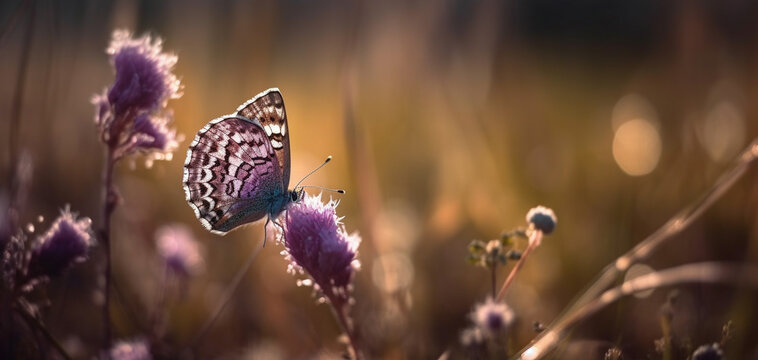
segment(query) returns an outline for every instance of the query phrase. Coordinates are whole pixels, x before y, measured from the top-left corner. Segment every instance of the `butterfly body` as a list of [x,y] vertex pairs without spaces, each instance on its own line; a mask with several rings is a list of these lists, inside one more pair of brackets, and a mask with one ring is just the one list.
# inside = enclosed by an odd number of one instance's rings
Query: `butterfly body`
[[290,168],[288,124],[282,96],[277,88],[264,91],[239,107],[236,113],[214,119],[199,131],[189,147],[184,167],[183,182],[186,200],[203,226],[213,233],[224,234],[243,224],[259,220],[267,216],[275,220],[292,201],[297,201],[301,195],[298,191],[288,190]]

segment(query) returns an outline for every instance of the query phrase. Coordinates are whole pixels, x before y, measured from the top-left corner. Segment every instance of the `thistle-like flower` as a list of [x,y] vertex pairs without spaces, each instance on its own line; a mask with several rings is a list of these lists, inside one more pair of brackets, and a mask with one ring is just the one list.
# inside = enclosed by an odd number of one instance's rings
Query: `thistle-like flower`
[[175,131],[168,128],[172,118],[171,112],[165,110],[167,100],[181,97],[181,83],[172,72],[177,60],[176,55],[162,52],[162,39],[146,36],[134,39],[129,32],[124,30],[118,30],[113,33],[111,42],[107,50],[116,74],[114,83],[100,94],[93,95],[92,102],[95,106],[95,121],[99,128],[101,140],[110,148],[116,160],[135,153],[142,153],[148,156],[148,164],[154,159],[170,159],[180,140]]
[[177,55],[162,53],[162,39],[158,38],[154,39],[148,35],[135,39],[127,30],[115,30],[107,52],[111,57],[111,61],[116,71],[116,78],[114,83],[107,93],[108,100],[113,107],[117,115],[128,111],[153,110],[164,106],[169,98],[180,98],[181,83],[171,71],[177,62]]
[[303,200],[291,204],[286,211],[282,239],[285,249],[282,253],[290,262],[288,273],[307,273],[311,278],[304,281],[297,280],[299,284],[312,284],[314,289],[320,294],[319,301],[327,302],[332,308],[336,319],[349,339],[351,356],[356,359],[362,359],[358,344],[358,338],[348,313],[351,306],[352,281],[356,270],[360,269],[360,264],[356,257],[361,238],[356,234],[348,234],[336,214],[337,201],[331,200],[325,204],[321,200],[321,195],[315,196],[306,195]]
[[169,268],[177,274],[183,276],[191,276],[203,270],[203,261],[200,248],[190,229],[184,225],[180,224],[164,225],[156,231],[156,242],[158,253]]
[[492,298],[488,298],[484,303],[477,305],[470,315],[471,320],[484,337],[494,339],[498,335],[504,333],[507,328],[513,323],[515,316],[513,312],[509,306],[503,302],[495,302]]
[[93,243],[90,218],[77,219],[76,215],[67,208],[61,211],[61,215],[56,219],[48,231],[38,238],[36,242],[32,244],[28,268],[28,278],[32,279],[44,276],[49,277],[58,275],[75,263],[86,260],[90,247]]
[[145,340],[137,339],[138,340],[126,341],[117,341],[112,347],[109,352],[109,359],[114,360],[152,360],[153,358],[150,352],[149,346]]
[[290,272],[307,273],[313,280],[315,289],[323,292],[330,301],[346,301],[350,298],[351,283],[355,272],[361,265],[356,258],[357,250],[361,240],[357,234],[348,234],[336,214],[337,201],[331,200],[324,204],[321,199],[321,195],[315,196],[307,195],[302,201],[292,204],[286,212],[283,236],[283,242],[286,249],[283,253],[291,263],[289,268]]

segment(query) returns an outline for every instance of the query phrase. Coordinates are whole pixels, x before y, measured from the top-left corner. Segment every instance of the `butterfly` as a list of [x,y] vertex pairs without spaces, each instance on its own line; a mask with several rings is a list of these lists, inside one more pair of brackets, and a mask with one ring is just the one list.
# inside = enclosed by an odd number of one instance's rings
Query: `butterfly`
[[289,132],[286,112],[281,92],[275,87],[262,92],[243,104],[232,114],[213,119],[198,132],[188,149],[183,172],[183,185],[186,200],[203,226],[211,232],[222,235],[244,224],[256,221],[268,216],[267,222],[274,220],[291,204],[304,196],[303,188],[288,190],[290,171],[290,155]]

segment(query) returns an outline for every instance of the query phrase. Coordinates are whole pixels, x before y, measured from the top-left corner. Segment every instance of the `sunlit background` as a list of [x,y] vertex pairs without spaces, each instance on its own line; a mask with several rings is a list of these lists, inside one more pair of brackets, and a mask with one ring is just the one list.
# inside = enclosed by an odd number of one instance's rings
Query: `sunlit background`
[[[310,288],[298,287],[276,245],[269,241],[256,260],[230,304],[200,343],[191,343],[249,253],[262,244],[263,226],[259,222],[221,237],[206,232],[185,201],[180,179],[188,141],[208,120],[234,111],[238,105],[268,87],[281,88],[288,114],[292,156],[292,184],[331,154],[335,160],[306,181],[311,184],[347,189],[338,209],[348,230],[362,235],[353,314],[370,358],[399,359],[434,358],[457,348],[460,331],[469,325],[467,313],[489,293],[489,273],[466,263],[467,245],[473,239],[488,240],[525,223],[526,210],[538,204],[552,207],[560,220],[556,232],[530,257],[507,299],[519,318],[509,339],[514,352],[535,338],[534,320],[548,325],[603,268],[709,189],[745,146],[758,136],[758,5],[750,1],[416,1],[34,1],[14,0],[0,2],[0,144],[3,202],[9,197],[10,150],[14,147],[34,165],[22,222],[44,228],[65,204],[98,224],[103,148],[97,138],[90,97],[112,83],[114,74],[104,51],[115,28],[163,37],[164,48],[179,55],[176,71],[184,86],[184,97],[168,102],[183,140],[172,161],[158,161],[149,170],[141,159],[120,163],[115,179],[123,202],[114,215],[115,296],[112,300],[116,339],[134,338],[145,332],[164,276],[156,253],[155,232],[162,224],[186,223],[204,246],[204,270],[171,302],[164,343],[177,353],[193,345],[195,358],[285,359],[340,356],[339,330],[327,306],[315,304]],[[758,173],[753,169],[690,229],[660,249],[641,272],[702,260],[758,261]],[[727,352],[734,358],[758,357],[758,299],[755,291],[723,286],[680,286],[673,331],[695,345],[719,341],[723,323],[732,319],[735,331]],[[557,353],[597,356],[616,344],[632,359],[655,354],[654,340],[661,337],[658,315],[670,289],[624,300],[579,325]],[[51,305],[43,310],[52,331],[77,358],[91,358],[100,340],[98,273],[104,257],[97,248],[90,260],[47,288]],[[17,130],[10,125],[14,110],[21,114]]]

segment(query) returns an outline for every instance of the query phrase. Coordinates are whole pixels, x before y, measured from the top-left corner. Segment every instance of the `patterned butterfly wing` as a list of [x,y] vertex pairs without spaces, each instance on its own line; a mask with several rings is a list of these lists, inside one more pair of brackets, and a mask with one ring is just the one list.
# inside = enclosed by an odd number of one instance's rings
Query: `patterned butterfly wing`
[[212,233],[223,234],[242,224],[259,220],[269,212],[273,199],[280,199],[286,190],[282,188],[282,181],[279,166],[275,151],[262,126],[254,120],[231,115],[212,120],[199,131],[188,150],[184,168],[183,182],[186,199],[200,221]]
[[272,88],[262,92],[240,106],[237,110],[237,114],[245,117],[249,119],[257,119],[260,123],[269,139],[278,159],[282,177],[283,188],[288,189],[290,174],[290,156],[289,133],[286,111],[281,93],[278,88]]

